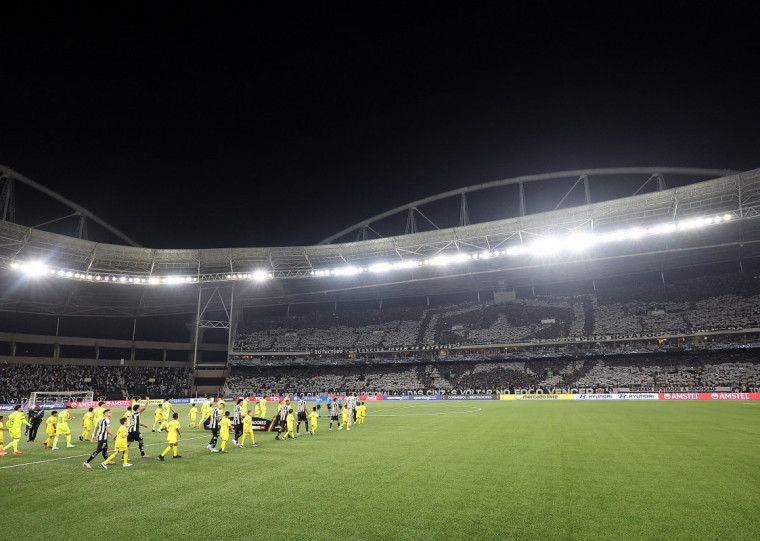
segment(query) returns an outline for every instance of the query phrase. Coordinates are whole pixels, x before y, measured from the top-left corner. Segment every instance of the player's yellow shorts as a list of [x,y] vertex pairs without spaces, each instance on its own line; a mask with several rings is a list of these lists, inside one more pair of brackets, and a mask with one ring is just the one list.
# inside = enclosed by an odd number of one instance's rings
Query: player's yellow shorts
[[167,443],[172,444],[177,444],[178,440],[177,437],[170,437],[167,439]]
[[49,437],[53,437],[55,434],[55,430],[54,428],[52,429],[46,429],[46,432]]
[[90,423],[85,423],[83,426],[86,431],[90,431],[92,428],[92,424]]
[[9,434],[12,440],[13,439],[19,439],[21,438],[21,434],[20,430],[18,431],[9,430]]
[[62,425],[60,424],[56,426],[56,433],[59,434],[69,434],[71,433],[70,429],[68,425]]
[[118,452],[123,452],[128,450],[127,444],[125,440],[124,442],[117,442],[115,447],[115,451]]

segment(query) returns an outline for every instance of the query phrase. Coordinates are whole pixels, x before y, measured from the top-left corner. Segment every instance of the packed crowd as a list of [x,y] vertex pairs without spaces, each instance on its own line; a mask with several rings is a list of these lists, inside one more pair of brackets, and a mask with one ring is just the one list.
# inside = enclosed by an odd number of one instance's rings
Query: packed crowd
[[0,363],[0,403],[12,403],[28,397],[32,392],[93,391],[96,397],[107,398],[121,398],[138,395],[171,396],[185,396],[188,392],[190,371],[183,368],[121,367],[24,364]]
[[655,353],[577,358],[553,358],[525,361],[481,361],[388,365],[372,365],[360,364],[337,366],[235,366],[227,379],[224,394],[228,396],[247,396],[301,392],[312,393],[339,392],[355,392],[361,394],[396,394],[434,391],[445,394],[475,389],[618,388],[652,392],[668,388],[698,388],[711,389],[727,387],[742,390],[760,386],[760,363],[752,350],[708,351],[675,354]]
[[242,322],[236,335],[234,349],[238,351],[298,351],[422,349],[450,345],[487,345],[559,339],[642,333],[669,334],[692,334],[700,332],[754,328],[760,326],[760,280],[735,275],[697,278],[681,281],[671,285],[625,286],[572,297],[536,297],[508,302],[462,303],[438,307],[351,311],[337,313],[316,313],[310,316],[269,318]]

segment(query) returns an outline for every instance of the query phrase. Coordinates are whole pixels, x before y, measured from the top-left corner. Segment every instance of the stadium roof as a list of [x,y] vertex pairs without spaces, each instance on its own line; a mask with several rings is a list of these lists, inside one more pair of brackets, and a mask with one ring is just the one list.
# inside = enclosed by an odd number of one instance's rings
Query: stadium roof
[[[234,308],[298,303],[364,300],[494,289],[642,273],[757,257],[760,253],[760,168],[690,185],[593,204],[465,226],[355,242],[295,247],[268,247],[194,250],[156,249],[89,242],[0,220],[0,310],[44,314],[136,317],[197,312],[201,302],[214,309],[212,290],[234,290]],[[539,252],[524,249],[543,239],[562,244],[569,238],[612,237],[618,234],[618,242],[591,243],[575,251]],[[35,262],[45,269],[40,277],[19,272],[19,267]],[[437,265],[437,259],[462,255],[457,264]],[[692,221],[707,220],[705,227],[691,227]],[[386,272],[369,272],[381,265]],[[668,234],[661,234],[658,228],[667,227]],[[403,262],[405,268],[392,268]]]

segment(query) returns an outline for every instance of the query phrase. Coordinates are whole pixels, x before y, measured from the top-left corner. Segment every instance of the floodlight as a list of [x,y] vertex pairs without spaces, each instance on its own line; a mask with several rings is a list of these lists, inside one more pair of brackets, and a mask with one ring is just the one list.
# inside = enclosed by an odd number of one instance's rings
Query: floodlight
[[581,252],[594,245],[597,240],[592,236],[585,233],[576,233],[566,238],[563,247],[567,250],[575,252]]
[[39,276],[48,272],[48,268],[42,263],[38,261],[32,261],[21,264],[19,268],[23,272],[28,276],[34,277],[35,276]]
[[369,268],[369,272],[386,272],[392,270],[391,264],[387,263],[377,263],[379,264],[370,265]]
[[252,273],[252,279],[259,282],[266,280],[268,277],[266,271],[261,270],[257,270]]
[[733,217],[732,215],[727,213],[728,214],[724,214],[722,218],[723,218],[724,221],[730,221]]

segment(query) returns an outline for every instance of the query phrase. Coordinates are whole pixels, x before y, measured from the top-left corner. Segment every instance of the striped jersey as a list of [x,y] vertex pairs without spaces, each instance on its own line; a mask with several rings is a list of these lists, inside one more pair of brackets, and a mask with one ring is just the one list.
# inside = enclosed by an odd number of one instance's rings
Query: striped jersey
[[210,418],[208,426],[211,429],[217,428],[219,426],[220,416],[221,416],[219,408],[213,408],[210,414]]
[[298,412],[301,413],[301,412],[305,413],[306,411],[306,407],[307,401],[304,399],[300,399],[298,402]]
[[241,424],[242,422],[242,417],[243,415],[242,406],[239,404],[234,407],[233,416],[233,424]]
[[99,441],[108,440],[108,429],[110,426],[110,419],[104,416],[98,422],[96,428],[96,439]]
[[140,416],[139,411],[134,411],[129,415],[128,422],[128,432],[139,432],[140,428]]
[[337,401],[333,401],[330,407],[330,412],[332,416],[338,416],[340,412],[340,406]]
[[289,407],[287,404],[283,403],[280,407],[280,416],[281,420],[285,420],[288,414]]

